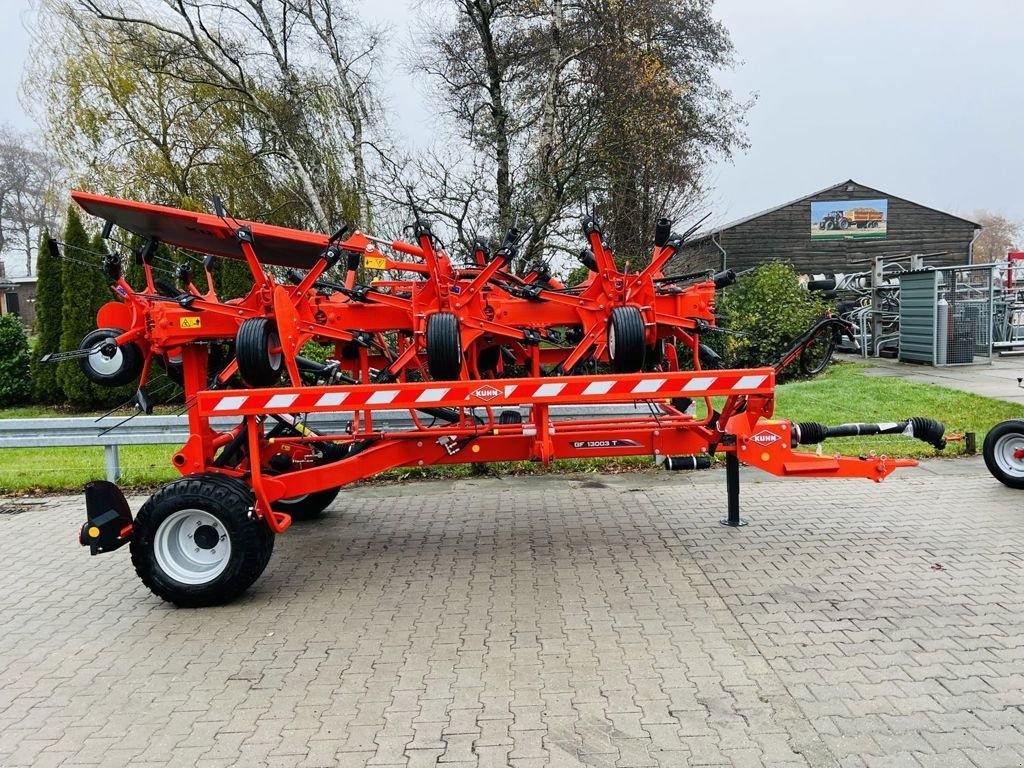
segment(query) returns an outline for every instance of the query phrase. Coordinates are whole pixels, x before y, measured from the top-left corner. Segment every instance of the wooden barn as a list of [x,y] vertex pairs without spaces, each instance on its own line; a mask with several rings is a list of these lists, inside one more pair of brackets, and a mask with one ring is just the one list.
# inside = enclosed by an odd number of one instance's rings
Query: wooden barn
[[847,180],[796,200],[699,234],[672,263],[671,272],[680,273],[709,269],[745,270],[767,261],[789,261],[800,274],[823,274],[861,272],[869,269],[871,257],[877,255],[887,258],[923,254],[927,265],[959,265],[971,263],[973,243],[981,229],[980,225],[965,218],[941,211]]

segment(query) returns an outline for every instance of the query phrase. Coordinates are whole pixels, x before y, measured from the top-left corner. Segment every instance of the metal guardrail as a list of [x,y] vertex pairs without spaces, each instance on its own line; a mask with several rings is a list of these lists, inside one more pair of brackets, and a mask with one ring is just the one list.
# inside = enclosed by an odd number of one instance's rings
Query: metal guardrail
[[[92,417],[0,419],[0,448],[104,447],[107,479],[115,483],[120,475],[119,447],[129,445],[184,444],[189,435],[187,416],[139,416],[108,432],[104,432],[125,417],[113,416],[98,420]],[[602,406],[559,406],[551,408],[551,415],[557,419],[611,418],[651,414],[647,404],[623,405]],[[373,426],[390,431],[412,430],[416,427],[408,410],[394,411],[376,411]],[[317,432],[338,434],[344,433],[351,420],[340,412],[337,416],[309,418],[305,423]],[[215,429],[226,431],[238,425],[238,418],[212,418],[211,423]],[[420,415],[421,423],[429,423],[430,417]]]

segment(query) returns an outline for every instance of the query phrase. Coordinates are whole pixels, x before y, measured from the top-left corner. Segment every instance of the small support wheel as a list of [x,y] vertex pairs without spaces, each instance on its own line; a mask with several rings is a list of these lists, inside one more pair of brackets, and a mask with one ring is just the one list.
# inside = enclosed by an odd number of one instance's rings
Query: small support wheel
[[638,308],[630,306],[613,307],[610,317],[608,329],[608,353],[615,371],[621,373],[629,373],[641,371],[645,362],[646,344],[643,316]]
[[85,357],[79,358],[80,366],[86,378],[98,385],[110,387],[122,386],[131,382],[141,374],[145,357],[140,348],[133,341],[117,346],[112,341],[125,332],[116,328],[101,328],[91,332],[84,337],[79,348],[83,350],[96,348],[99,344],[103,346]]
[[288,513],[294,521],[307,521],[315,519],[320,516],[338,496],[341,488],[333,488],[317,492],[279,500],[271,504],[274,511]]
[[457,316],[447,312],[437,312],[427,319],[426,336],[427,365],[432,378],[436,380],[455,380],[459,378],[462,368],[462,354],[461,335]]
[[245,382],[251,386],[258,387],[269,386],[277,382],[283,368],[283,355],[280,350],[281,344],[275,324],[269,318],[249,318],[242,322],[236,335],[236,351],[239,373]]
[[983,454],[986,465],[992,475],[1006,486],[1016,489],[1024,489],[1024,420],[1014,419],[998,423],[987,433],[983,447]]
[[134,522],[130,547],[132,563],[144,584],[159,597],[182,607],[198,607],[222,604],[235,599],[257,580],[267,566],[273,550],[274,535],[265,523],[253,515],[253,493],[241,480],[224,475],[208,473],[185,477],[170,483],[159,490],[143,506]]

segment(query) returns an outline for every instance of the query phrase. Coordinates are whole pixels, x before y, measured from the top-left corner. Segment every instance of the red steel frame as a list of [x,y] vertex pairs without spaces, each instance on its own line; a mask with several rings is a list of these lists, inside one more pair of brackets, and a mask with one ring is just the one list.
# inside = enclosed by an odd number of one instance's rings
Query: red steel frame
[[[774,369],[756,369],[509,379],[489,381],[427,382],[367,385],[200,391],[190,412],[191,438],[173,460],[184,475],[213,470],[247,478],[256,495],[256,513],[278,534],[290,525],[289,515],[271,510],[274,501],[345,485],[395,467],[476,462],[531,460],[546,464],[555,459],[603,456],[650,455],[656,460],[675,455],[695,455],[717,450],[732,454],[748,464],[780,476],[829,477],[860,477],[879,481],[897,468],[917,465],[915,460],[880,457],[823,456],[793,450],[791,422],[771,419],[774,400]],[[244,428],[250,456],[289,450],[317,442],[369,443],[368,447],[341,461],[271,475],[255,461],[239,469],[219,469],[212,464],[216,451]],[[263,422],[265,416],[352,412],[352,430],[340,435],[307,435],[266,439]],[[383,409],[416,409],[430,406],[460,409],[460,422],[397,432],[374,430],[373,413]],[[549,412],[553,405],[592,405],[629,402],[650,404],[652,414],[623,419],[558,420]],[[664,403],[674,398],[705,398],[726,397],[718,422],[694,417]],[[523,423],[498,424],[496,409],[528,404],[529,416]],[[243,421],[234,433],[218,433],[209,428],[211,416],[237,416]]]

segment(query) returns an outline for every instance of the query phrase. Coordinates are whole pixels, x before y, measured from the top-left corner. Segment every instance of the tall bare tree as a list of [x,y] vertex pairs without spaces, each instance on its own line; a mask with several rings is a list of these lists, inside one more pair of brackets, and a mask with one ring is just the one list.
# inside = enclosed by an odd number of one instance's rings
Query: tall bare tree
[[[145,88],[119,80],[104,83],[100,77],[89,78],[97,94],[121,92],[123,100],[112,99],[122,125],[129,128],[128,141],[120,141],[106,121],[108,154],[126,156],[134,139],[144,143],[154,160],[176,170],[177,194],[187,194],[189,174],[214,163],[228,176],[230,160],[237,160],[235,174],[263,173],[275,188],[288,187],[304,209],[304,225],[326,230],[344,217],[368,220],[371,216],[364,159],[374,60],[375,34],[364,34],[337,0],[43,0],[48,18],[59,26],[64,37],[84,34],[80,48],[101,60],[114,60],[138,74]],[[49,72],[43,65],[39,81]]]
[[714,83],[717,71],[732,65],[732,46],[725,28],[713,18],[710,0],[439,0],[428,9],[434,16],[422,41],[415,67],[437,83],[443,111],[456,122],[459,138],[467,139],[489,169],[496,204],[492,221],[498,232],[517,219],[534,225],[525,256],[534,258],[574,239],[568,227],[582,208],[598,211],[617,250],[635,259],[647,250],[654,222],[662,215],[680,215],[700,194],[708,161],[744,145],[743,118],[747,106]]
[[16,252],[22,257],[26,276],[33,274],[36,251],[40,233],[44,228],[53,226],[57,215],[58,198],[60,181],[58,164],[50,154],[37,148],[35,137],[17,133],[9,128],[0,126],[0,256],[13,256]]

